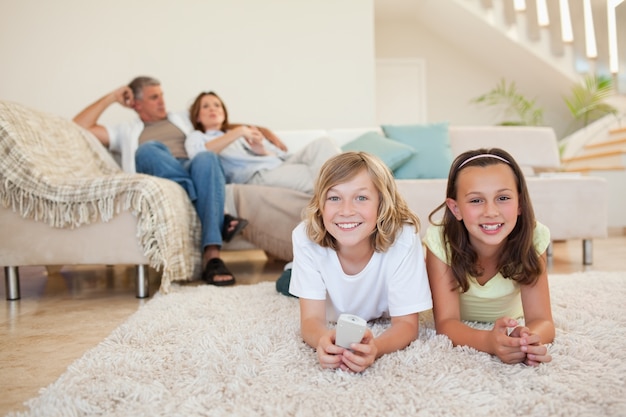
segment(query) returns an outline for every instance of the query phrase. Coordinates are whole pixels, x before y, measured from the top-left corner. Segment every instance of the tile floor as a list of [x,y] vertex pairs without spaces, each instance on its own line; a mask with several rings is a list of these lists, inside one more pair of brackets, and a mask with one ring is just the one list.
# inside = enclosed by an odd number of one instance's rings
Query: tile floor
[[[125,266],[81,266],[60,268],[26,267],[20,268],[21,288],[21,301],[6,301],[5,287],[0,283],[0,303],[5,303],[0,315],[0,407],[0,416],[10,411],[24,410],[23,402],[32,397],[37,396],[40,389],[55,381],[70,364],[99,343],[147,301],[135,298],[134,268]],[[551,273],[563,274],[586,270],[624,271],[626,279],[626,235],[613,233],[609,238],[594,240],[594,263],[591,267],[582,265],[582,241],[558,242],[554,244],[554,254],[550,269]],[[238,285],[247,285],[265,281],[275,281],[283,269],[284,263],[269,261],[261,251],[224,252],[224,259],[237,277]],[[159,288],[158,273],[150,270],[150,294],[154,294]],[[3,269],[0,275],[4,277]]]

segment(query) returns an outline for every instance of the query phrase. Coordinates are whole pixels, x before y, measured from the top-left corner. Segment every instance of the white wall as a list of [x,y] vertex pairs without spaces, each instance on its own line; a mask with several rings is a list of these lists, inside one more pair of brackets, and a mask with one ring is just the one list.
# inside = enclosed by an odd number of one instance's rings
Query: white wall
[[428,122],[449,122],[456,125],[468,125],[495,124],[492,116],[489,112],[470,108],[469,101],[492,88],[498,78],[496,74],[489,73],[481,62],[477,62],[453,45],[449,44],[425,28],[410,21],[376,21],[376,35],[375,39],[376,57],[380,59],[419,58],[425,62],[425,82]]
[[428,106],[427,99],[425,61],[421,59],[376,59],[376,102],[377,124],[381,125],[388,124],[403,124],[426,123],[428,119],[427,110]]
[[[427,113],[429,122],[447,121],[455,125],[493,125],[502,121],[502,115],[497,113],[496,109],[472,104],[471,100],[493,89],[503,77],[508,82],[514,81],[519,91],[530,99],[535,99],[539,107],[544,109],[544,124],[554,128],[559,138],[567,129],[571,120],[562,98],[569,90],[569,82],[565,82],[544,66],[532,66],[537,64],[536,60],[527,63],[528,54],[518,55],[510,51],[495,51],[489,62],[473,52],[468,52],[435,33],[425,25],[421,24],[419,19],[428,19],[421,16],[409,16],[403,19],[388,20],[376,19],[375,46],[377,59],[423,59],[425,63]],[[464,33],[458,27],[454,33]]]
[[[279,0],[146,0],[138,1],[118,0],[96,1],[72,0],[43,1],[37,0],[0,0],[0,99],[15,101],[34,108],[71,118],[84,107],[114,88],[127,83],[136,75],[153,75],[161,80],[169,110],[184,110],[201,90],[215,90],[227,104],[231,121],[261,124],[275,129],[332,128],[375,125],[374,25],[372,0],[327,0],[305,1]],[[113,122],[131,117],[131,111],[115,106],[105,112],[102,121]]]

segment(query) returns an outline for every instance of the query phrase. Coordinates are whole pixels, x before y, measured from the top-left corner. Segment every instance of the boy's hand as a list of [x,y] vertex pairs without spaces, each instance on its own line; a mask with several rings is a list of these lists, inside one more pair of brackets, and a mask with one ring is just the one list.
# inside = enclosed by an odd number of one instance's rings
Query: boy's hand
[[351,345],[352,352],[348,349],[344,349],[341,358],[340,368],[345,371],[349,371],[357,373],[362,372],[374,363],[377,356],[378,350],[374,342],[374,335],[368,327],[360,343]]
[[329,369],[337,369],[341,364],[342,358],[341,354],[345,349],[334,344],[335,340],[335,329],[331,329],[320,337],[317,348],[316,347],[318,359],[322,368]]

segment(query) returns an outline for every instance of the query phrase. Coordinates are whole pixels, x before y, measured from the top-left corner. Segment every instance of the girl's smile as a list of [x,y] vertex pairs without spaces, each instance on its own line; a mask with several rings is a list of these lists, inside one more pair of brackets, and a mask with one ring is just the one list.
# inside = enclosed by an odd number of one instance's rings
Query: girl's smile
[[500,223],[496,224],[482,224],[481,227],[487,232],[491,232],[498,231],[503,225],[503,223]]

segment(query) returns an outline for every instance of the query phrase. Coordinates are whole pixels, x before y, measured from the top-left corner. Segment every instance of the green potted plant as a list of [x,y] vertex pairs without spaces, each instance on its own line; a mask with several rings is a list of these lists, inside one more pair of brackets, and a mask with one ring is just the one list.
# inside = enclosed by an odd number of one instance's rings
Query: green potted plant
[[595,121],[609,114],[617,114],[617,109],[604,101],[609,97],[614,94],[613,87],[613,81],[611,77],[592,75],[588,75],[583,78],[582,82],[573,86],[570,98],[565,96],[564,100],[568,108],[574,119],[572,130],[576,130],[586,126]]
[[540,126],[543,122],[543,109],[537,106],[535,100],[530,100],[518,91],[514,82],[507,83],[503,78],[492,90],[485,94],[471,100],[472,103],[499,108],[502,112],[504,120],[497,124],[503,126]]

